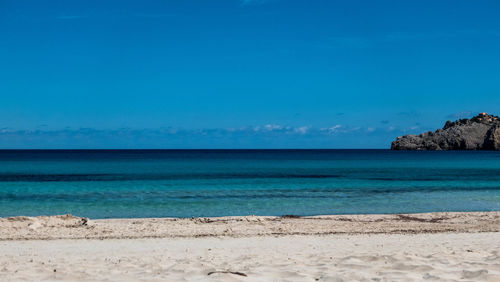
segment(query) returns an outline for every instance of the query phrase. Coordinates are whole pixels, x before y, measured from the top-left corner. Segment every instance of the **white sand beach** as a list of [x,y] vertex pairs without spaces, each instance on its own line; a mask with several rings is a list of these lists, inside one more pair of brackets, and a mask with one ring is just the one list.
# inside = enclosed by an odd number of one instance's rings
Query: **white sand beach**
[[0,219],[0,281],[13,281],[65,280],[74,281],[337,281],[414,281],[429,280],[452,281],[500,281],[500,212],[484,213],[438,213],[411,215],[326,216],[302,218],[242,217],[199,219],[125,219],[89,220],[70,216],[33,218],[21,217]]

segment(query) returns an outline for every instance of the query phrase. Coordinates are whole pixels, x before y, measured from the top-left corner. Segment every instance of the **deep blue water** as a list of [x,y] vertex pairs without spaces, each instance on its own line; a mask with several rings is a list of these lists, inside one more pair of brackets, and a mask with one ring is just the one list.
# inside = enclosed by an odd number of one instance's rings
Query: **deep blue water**
[[0,151],[0,216],[70,214],[95,218],[142,217],[171,217],[250,215],[276,215],[293,214],[300,215],[378,213],[404,213],[442,211],[500,211],[500,152],[414,152],[379,150],[142,150],[42,151]]

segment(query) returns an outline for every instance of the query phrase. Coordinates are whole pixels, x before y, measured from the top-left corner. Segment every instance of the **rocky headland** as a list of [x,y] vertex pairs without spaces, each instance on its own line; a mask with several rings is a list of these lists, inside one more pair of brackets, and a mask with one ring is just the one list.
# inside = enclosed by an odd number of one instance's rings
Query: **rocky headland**
[[500,150],[500,117],[485,113],[482,113],[470,119],[461,119],[453,122],[447,121],[443,128],[433,132],[431,131],[417,135],[407,135],[399,137],[392,144],[391,149],[394,150]]

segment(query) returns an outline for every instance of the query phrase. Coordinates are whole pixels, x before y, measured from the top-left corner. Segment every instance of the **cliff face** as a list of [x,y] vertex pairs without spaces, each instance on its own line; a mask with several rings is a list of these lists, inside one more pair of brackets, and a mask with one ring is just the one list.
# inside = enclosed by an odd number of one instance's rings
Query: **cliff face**
[[391,149],[394,150],[500,150],[500,118],[495,116],[482,113],[477,116],[470,119],[461,119],[455,122],[447,121],[444,127],[434,132],[430,131],[419,135],[407,135],[399,137],[392,144]]

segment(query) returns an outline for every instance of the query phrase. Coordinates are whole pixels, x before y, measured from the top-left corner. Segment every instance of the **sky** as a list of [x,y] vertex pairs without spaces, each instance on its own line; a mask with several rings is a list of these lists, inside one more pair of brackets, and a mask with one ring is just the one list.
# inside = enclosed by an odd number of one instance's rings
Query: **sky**
[[446,121],[471,116],[484,111],[500,116],[500,1],[440,1],[302,0],[185,0],[55,1],[1,0],[0,5],[0,148],[358,148],[390,148],[390,144],[397,136],[434,130],[443,126]]

